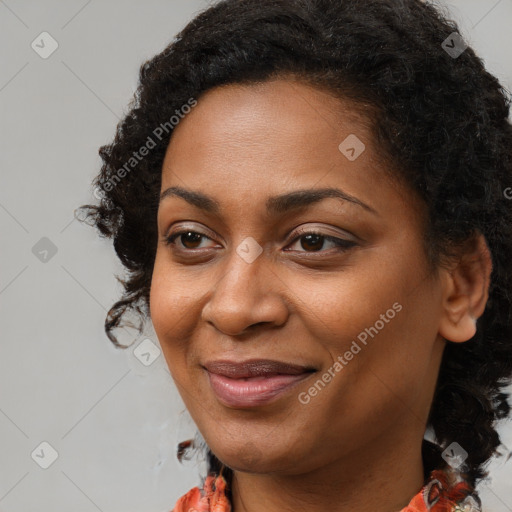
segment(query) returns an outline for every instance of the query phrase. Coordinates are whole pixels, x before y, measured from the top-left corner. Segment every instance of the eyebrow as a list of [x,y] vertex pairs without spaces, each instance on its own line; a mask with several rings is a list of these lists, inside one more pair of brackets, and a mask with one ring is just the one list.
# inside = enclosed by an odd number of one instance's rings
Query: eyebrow
[[[374,214],[378,215],[377,211],[357,198],[337,188],[319,188],[315,189],[303,189],[277,196],[272,196],[266,200],[266,208],[269,214],[277,215],[282,214],[291,210],[301,209],[327,198],[338,198],[350,203],[357,205]],[[169,197],[180,197],[192,205],[209,213],[218,215],[220,212],[220,204],[213,198],[201,192],[191,190],[176,186],[168,188],[160,194],[160,202]]]

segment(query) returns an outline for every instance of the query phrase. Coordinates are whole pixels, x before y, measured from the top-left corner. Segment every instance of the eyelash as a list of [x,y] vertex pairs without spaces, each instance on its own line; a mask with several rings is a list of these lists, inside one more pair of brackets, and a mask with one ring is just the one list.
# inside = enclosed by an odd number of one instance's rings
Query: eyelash
[[[337,246],[335,250],[345,251],[357,245],[355,242],[327,235],[314,231],[302,231],[291,242],[289,245],[291,245],[303,237],[310,235],[315,235],[320,237],[325,240],[333,242]],[[175,245],[175,239],[182,235],[189,233],[197,234],[204,238],[212,239],[209,237],[199,232],[188,229],[184,230],[178,231],[169,236],[164,238],[164,243],[168,246]],[[307,254],[322,252],[326,252],[324,249],[319,251],[297,251],[299,252],[303,252]],[[180,250],[187,252],[195,250],[185,248]]]

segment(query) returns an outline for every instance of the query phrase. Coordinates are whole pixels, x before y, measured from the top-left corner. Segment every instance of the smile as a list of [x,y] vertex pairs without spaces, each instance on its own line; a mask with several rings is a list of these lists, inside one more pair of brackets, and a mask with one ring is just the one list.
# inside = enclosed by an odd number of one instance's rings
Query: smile
[[280,395],[311,375],[310,371],[296,375],[278,374],[252,377],[236,378],[231,378],[226,376],[208,372],[209,380],[212,389],[219,401],[227,406],[234,407],[253,407],[269,403],[275,400]]

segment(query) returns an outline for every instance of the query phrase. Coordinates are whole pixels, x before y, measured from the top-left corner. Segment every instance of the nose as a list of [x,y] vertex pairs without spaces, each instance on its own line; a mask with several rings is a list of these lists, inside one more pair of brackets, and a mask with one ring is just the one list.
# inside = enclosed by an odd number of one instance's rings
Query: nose
[[225,335],[236,336],[264,325],[271,328],[279,327],[285,323],[289,315],[289,300],[285,299],[290,290],[278,275],[265,255],[265,251],[250,264],[234,251],[226,262],[226,272],[222,274],[220,278],[212,282],[211,294],[202,311],[202,320],[212,325]]

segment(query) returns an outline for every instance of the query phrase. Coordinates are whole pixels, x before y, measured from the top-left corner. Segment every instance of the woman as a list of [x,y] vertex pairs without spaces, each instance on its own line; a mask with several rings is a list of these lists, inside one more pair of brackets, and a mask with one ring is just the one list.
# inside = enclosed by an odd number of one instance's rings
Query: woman
[[456,26],[430,4],[409,0],[224,0],[199,14],[168,47],[141,67],[139,85],[130,111],[118,126],[114,142],[99,149],[104,165],[95,181],[101,204],[83,206],[101,234],[112,238],[118,255],[128,271],[123,298],[113,306],[106,320],[107,335],[119,347],[114,331],[130,308],[151,319],[175,384],[208,447],[208,478],[179,499],[173,511],[409,511],[480,511],[475,485],[485,476],[484,466],[501,444],[494,425],[510,411],[503,388],[512,375],[512,201],[512,128],[508,120],[510,97],[461,38]]

